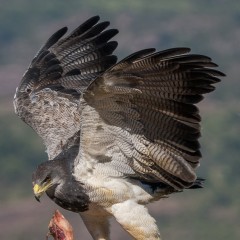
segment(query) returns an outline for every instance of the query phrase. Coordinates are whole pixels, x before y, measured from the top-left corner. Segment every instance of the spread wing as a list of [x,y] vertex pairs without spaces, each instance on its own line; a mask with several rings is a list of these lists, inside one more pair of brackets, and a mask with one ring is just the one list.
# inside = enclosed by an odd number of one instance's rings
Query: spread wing
[[81,101],[85,107],[82,113],[82,119],[80,160],[79,165],[83,159],[89,164],[95,164],[95,170],[102,174],[121,174],[131,176],[145,181],[156,182],[163,182],[179,190],[190,186],[197,179],[194,170],[198,165],[201,154],[199,149],[200,125],[201,120],[198,108],[194,105],[203,99],[202,95],[214,90],[213,84],[219,81],[218,77],[224,74],[212,68],[218,66],[208,57],[200,55],[189,54],[190,48],[175,48],[156,53],[153,49],[143,50],[133,54],[121,61],[91,83],[84,93]]
[[117,59],[112,53],[117,46],[117,42],[113,41],[108,41],[119,32],[114,29],[106,30],[110,22],[102,22],[98,23],[100,17],[96,16],[91,18],[82,24],[66,37],[62,38],[67,31],[66,27],[59,30],[51,36],[32,61],[21,82],[16,91],[14,101],[15,111],[22,120],[32,127],[43,140],[47,150],[50,159],[59,154],[64,146],[66,146],[68,139],[76,135],[80,128],[80,122],[79,99],[81,94],[92,81],[110,67],[116,63]]

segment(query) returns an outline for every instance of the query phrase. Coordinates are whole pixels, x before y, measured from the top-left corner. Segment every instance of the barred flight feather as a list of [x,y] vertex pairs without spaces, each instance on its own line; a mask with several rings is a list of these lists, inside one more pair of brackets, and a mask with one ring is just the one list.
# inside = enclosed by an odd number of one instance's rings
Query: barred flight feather
[[[162,181],[179,190],[190,185],[196,180],[196,176],[193,170],[198,165],[201,154],[199,150],[200,145],[198,140],[200,136],[200,117],[198,108],[194,105],[203,99],[203,94],[213,91],[216,88],[212,85],[220,80],[217,77],[225,75],[221,72],[210,68],[216,66],[209,57],[196,54],[187,54],[191,50],[187,48],[176,48],[167,50],[160,52],[154,52],[154,49],[148,49],[137,52],[124,59],[110,69],[92,83],[83,94],[85,101],[95,109],[99,118],[107,124],[117,126],[132,134],[132,143],[134,147],[132,155],[135,160],[129,160],[131,163],[131,167],[139,176],[152,181]],[[134,138],[135,134],[146,138],[146,142],[142,148],[138,149],[134,143]],[[147,170],[141,169],[141,162],[144,167],[148,166]],[[112,103],[110,108],[109,105],[110,101]],[[126,142],[123,138],[121,142]],[[124,155],[124,149],[122,151]]]
[[[66,37],[62,38],[67,31],[67,27],[62,28],[52,35],[39,51],[26,72],[16,92],[16,97],[14,101],[16,112],[26,123],[33,127],[38,134],[42,137],[47,149],[48,154],[51,159],[61,151],[61,146],[65,144],[71,136],[80,130],[80,121],[79,102],[79,98],[82,93],[94,79],[116,63],[117,59],[112,53],[118,45],[115,41],[107,42],[119,32],[114,29],[105,30],[109,24],[108,22],[98,23],[100,17],[96,16],[82,24]],[[62,116],[64,116],[66,135],[60,129]],[[46,129],[46,120],[54,114],[54,121],[50,119],[50,123],[48,129]],[[74,104],[72,109],[68,108],[69,102]],[[36,125],[36,118],[41,116]],[[39,99],[34,102],[30,99]],[[46,107],[46,103],[49,103],[49,107]],[[72,112],[70,115],[66,111]],[[65,100],[62,100],[63,95]]]

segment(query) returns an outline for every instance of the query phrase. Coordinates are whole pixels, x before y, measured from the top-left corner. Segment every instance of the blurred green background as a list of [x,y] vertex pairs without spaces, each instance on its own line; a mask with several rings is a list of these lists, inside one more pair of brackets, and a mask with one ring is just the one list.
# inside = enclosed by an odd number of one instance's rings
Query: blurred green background
[[[163,238],[167,240],[185,239],[212,240],[240,239],[240,104],[240,82],[239,78],[240,70],[240,5],[238,1],[224,0],[172,0],[130,0],[112,1],[102,0],[40,0],[0,0],[0,167],[0,239],[16,240],[44,239],[47,232],[47,225],[56,206],[46,198],[40,204],[35,202],[32,195],[31,176],[32,171],[39,163],[47,158],[42,144],[37,135],[14,114],[12,103],[15,89],[32,58],[43,43],[54,31],[63,26],[68,26],[71,30],[92,15],[100,15],[101,20],[111,20],[111,27],[119,29],[120,33],[114,38],[120,43],[116,53],[120,59],[134,51],[149,47],[154,47],[160,50],[173,47],[190,47],[194,53],[209,55],[219,65],[219,69],[227,74],[214,93],[208,95],[200,105],[203,120],[202,125],[202,136],[201,140],[203,157],[199,171],[199,176],[206,178],[205,188],[173,195],[168,199],[160,201],[150,206],[150,210],[156,218]],[[77,239],[91,239],[85,228],[77,215],[63,211],[73,225]],[[113,221],[112,239],[130,239]]]

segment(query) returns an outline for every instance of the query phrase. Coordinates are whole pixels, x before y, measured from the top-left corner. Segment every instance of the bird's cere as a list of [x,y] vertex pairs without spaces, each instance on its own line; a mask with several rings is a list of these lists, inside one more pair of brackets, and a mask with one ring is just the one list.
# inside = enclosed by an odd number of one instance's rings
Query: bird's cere
[[39,201],[40,197],[44,194],[51,185],[51,182],[49,181],[47,182],[46,182],[41,185],[35,184],[33,188],[33,191],[35,196],[38,201]]

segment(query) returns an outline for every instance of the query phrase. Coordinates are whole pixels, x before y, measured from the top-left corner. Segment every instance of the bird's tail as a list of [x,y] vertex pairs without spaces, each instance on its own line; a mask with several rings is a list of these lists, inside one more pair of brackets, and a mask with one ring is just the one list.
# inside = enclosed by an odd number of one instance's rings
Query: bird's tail
[[[171,186],[168,185],[164,183],[158,182],[151,183],[149,182],[141,181],[141,182],[145,187],[146,185],[146,189],[153,197],[153,201],[155,201],[161,198],[165,198],[169,196],[170,194],[175,193],[181,192],[184,190],[180,191],[175,189]],[[203,184],[205,180],[206,179],[201,178],[197,178],[193,184],[189,187],[185,189],[196,189],[203,188]]]
[[195,182],[194,181],[193,185],[192,185],[187,189],[194,189],[203,188],[203,184],[205,180],[206,179],[201,178],[197,178]]

